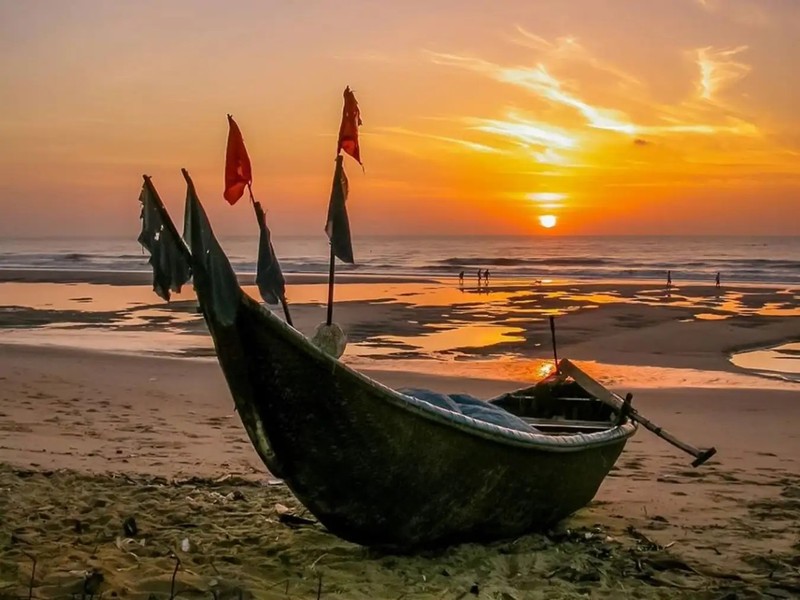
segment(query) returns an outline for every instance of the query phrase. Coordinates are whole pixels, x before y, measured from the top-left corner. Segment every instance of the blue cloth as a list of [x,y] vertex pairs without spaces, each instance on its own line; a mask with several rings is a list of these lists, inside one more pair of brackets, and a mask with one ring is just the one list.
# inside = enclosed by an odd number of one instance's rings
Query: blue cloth
[[492,404],[466,394],[454,394],[448,395],[421,388],[405,388],[397,391],[433,405],[455,413],[460,413],[478,420],[528,433],[535,433],[539,431],[518,417]]

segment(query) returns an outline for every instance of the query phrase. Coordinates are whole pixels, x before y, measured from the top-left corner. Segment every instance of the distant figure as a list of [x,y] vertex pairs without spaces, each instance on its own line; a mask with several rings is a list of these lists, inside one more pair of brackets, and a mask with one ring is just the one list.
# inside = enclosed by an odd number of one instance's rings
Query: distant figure
[[459,284],[462,285],[463,285],[464,279],[464,272],[462,269],[459,274]]
[[484,272],[484,280],[487,285],[488,285],[489,281],[489,271],[487,268]]
[[482,279],[482,270],[480,269],[478,269],[477,274],[478,282],[478,286],[480,287]]
[[720,286],[720,272],[717,272],[715,282],[716,287],[719,288]]
[[669,269],[667,272],[667,288],[671,288],[672,287],[672,283],[671,272]]

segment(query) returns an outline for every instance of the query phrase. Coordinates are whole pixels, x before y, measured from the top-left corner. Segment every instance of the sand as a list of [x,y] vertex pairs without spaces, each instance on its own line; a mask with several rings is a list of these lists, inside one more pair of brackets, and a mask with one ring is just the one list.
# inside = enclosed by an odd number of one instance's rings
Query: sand
[[[130,331],[151,336],[168,327],[179,340],[205,336],[189,298],[164,310],[143,286],[46,288],[64,295],[65,306],[52,306],[23,287],[2,289],[19,292],[0,314],[0,473],[0,597],[56,598],[90,596],[141,598],[472,598],[792,598],[800,595],[800,384],[758,377],[731,364],[726,354],[734,349],[800,339],[797,291],[744,286],[723,291],[683,287],[666,297],[656,284],[571,284],[526,289],[513,282],[482,295],[405,280],[387,298],[375,297],[377,282],[342,285],[337,315],[357,348],[360,342],[402,350],[390,360],[354,353],[348,360],[390,387],[413,386],[489,397],[532,381],[549,353],[546,313],[559,313],[560,355],[577,359],[619,392],[633,391],[635,406],[649,418],[698,446],[715,445],[720,454],[706,466],[692,470],[689,458],[642,429],[631,442],[592,503],[552,531],[488,545],[469,544],[411,556],[386,555],[348,543],[328,534],[262,465],[243,431],[218,365],[213,359],[160,356],[133,346],[111,352],[85,349],[98,328],[113,322],[112,336]],[[443,331],[466,324],[518,325],[520,342],[500,335],[484,345],[431,351],[420,332],[428,323]],[[320,311],[312,284],[295,286],[295,316],[301,330],[314,330]],[[142,304],[150,317],[129,319],[138,309],[108,295],[120,292]],[[695,318],[706,310],[726,318],[712,320]],[[387,333],[406,340],[386,342]],[[66,320],[77,327],[59,329]],[[299,525],[285,514],[303,518]]]

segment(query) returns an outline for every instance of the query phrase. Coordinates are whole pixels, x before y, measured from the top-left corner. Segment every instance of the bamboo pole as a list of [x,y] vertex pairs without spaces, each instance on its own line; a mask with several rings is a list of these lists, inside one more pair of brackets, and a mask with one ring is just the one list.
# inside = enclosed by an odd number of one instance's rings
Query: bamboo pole
[[335,256],[332,241],[331,243],[329,270],[328,295],[327,312],[326,324],[329,326],[332,324],[333,310],[334,283],[335,273]]

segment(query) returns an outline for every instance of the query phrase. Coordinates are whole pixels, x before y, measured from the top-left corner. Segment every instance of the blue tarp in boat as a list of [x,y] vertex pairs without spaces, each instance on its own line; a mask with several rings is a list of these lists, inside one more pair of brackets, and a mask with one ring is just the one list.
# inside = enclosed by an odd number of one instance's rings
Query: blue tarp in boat
[[535,433],[539,431],[518,417],[498,407],[467,394],[445,394],[422,388],[405,388],[397,390],[401,393],[455,413],[460,413],[478,420],[498,425],[522,432]]

